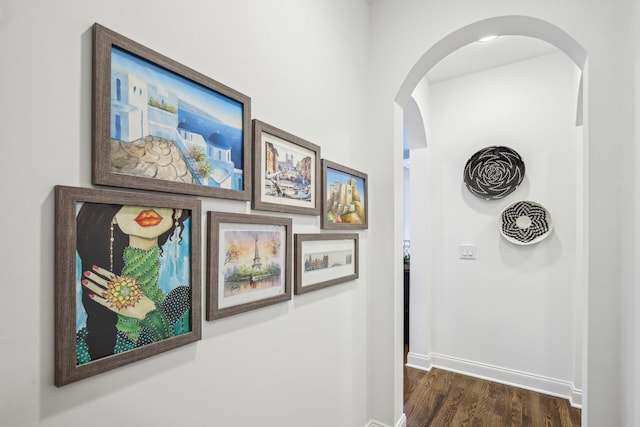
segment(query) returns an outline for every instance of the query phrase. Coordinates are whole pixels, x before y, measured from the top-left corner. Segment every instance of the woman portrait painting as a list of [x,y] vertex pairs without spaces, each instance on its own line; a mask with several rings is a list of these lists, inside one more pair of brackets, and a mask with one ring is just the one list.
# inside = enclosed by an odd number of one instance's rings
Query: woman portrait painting
[[193,331],[191,319],[191,263],[190,242],[191,210],[181,209],[83,202],[77,202],[76,210],[76,366]]

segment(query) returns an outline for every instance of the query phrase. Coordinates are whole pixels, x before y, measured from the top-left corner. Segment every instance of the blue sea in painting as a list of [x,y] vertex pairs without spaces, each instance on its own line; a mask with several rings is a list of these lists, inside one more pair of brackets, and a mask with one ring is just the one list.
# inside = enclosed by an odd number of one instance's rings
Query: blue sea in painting
[[[243,169],[243,104],[211,89],[117,47],[113,45],[111,58],[112,80],[116,71],[134,76],[136,80],[159,89],[162,93],[172,93],[178,101],[178,121],[185,130],[200,134],[209,143],[211,134],[220,134],[215,138],[218,144],[226,144],[231,147],[231,159],[236,169]],[[151,92],[145,90],[146,96]]]
[[242,129],[235,128],[227,125],[205,113],[190,104],[179,100],[178,111],[178,119],[182,127],[188,131],[200,134],[209,144],[210,140],[209,137],[213,134],[219,134],[218,138],[218,144],[221,138],[225,143],[231,147],[231,158],[236,168],[243,169],[243,135]]

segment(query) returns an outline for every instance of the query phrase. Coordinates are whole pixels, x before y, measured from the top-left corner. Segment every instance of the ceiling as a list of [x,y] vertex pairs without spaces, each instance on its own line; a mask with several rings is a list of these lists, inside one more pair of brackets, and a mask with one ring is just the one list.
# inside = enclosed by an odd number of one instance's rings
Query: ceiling
[[[490,41],[481,43],[477,42],[471,43],[453,52],[436,64],[424,77],[429,83],[433,83],[517,62],[552,53],[559,52],[558,48],[540,39],[523,36],[502,36]],[[407,131],[409,127],[405,126],[405,167],[409,167],[408,162]],[[408,120],[407,110],[411,110],[408,105],[405,109],[405,120]],[[424,125],[416,126],[416,128],[424,129]],[[417,104],[414,109],[418,109]]]
[[485,42],[474,42],[455,51],[436,64],[425,76],[428,81],[432,83],[508,64],[559,51],[556,47],[539,39],[523,36],[501,36],[491,41]]

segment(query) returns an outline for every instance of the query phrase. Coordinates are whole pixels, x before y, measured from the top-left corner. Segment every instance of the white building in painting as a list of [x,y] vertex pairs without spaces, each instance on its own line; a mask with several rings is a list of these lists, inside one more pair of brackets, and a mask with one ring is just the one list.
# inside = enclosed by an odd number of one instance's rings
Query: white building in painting
[[178,126],[178,97],[176,93],[149,83],[148,88],[147,106],[146,106],[149,123],[149,134],[158,137],[174,141],[176,138],[176,130]]
[[148,104],[147,83],[143,80],[135,75],[114,70],[112,74],[111,85],[111,137],[126,142],[131,142],[141,138],[149,133],[149,120],[147,112]]
[[[243,170],[235,167],[231,155],[231,147],[223,134],[215,132],[206,138],[201,134],[189,131],[178,120],[179,99],[176,93],[149,83],[132,73],[114,70],[111,79],[111,138],[126,142],[132,142],[149,135],[166,139],[177,143],[184,155],[188,156],[189,150],[198,146],[206,155],[206,159],[188,164],[195,179],[205,185],[221,188],[236,189],[243,189]],[[207,176],[202,176],[202,162],[209,163],[211,171]]]
[[208,139],[208,149],[207,154],[213,169],[210,177],[222,188],[232,188],[233,184],[234,170],[235,170],[234,165],[231,159],[231,147],[221,133],[212,133]]
[[[201,149],[206,155],[206,161],[211,165],[212,171],[207,177],[207,185],[220,188],[235,189],[242,188],[243,184],[242,175],[242,170],[235,168],[234,164],[231,157],[231,147],[220,133],[213,133],[207,140],[200,134],[187,130],[181,122],[177,127],[177,131],[179,136],[179,141],[183,148],[187,153],[196,148]],[[198,177],[201,179],[206,177]]]

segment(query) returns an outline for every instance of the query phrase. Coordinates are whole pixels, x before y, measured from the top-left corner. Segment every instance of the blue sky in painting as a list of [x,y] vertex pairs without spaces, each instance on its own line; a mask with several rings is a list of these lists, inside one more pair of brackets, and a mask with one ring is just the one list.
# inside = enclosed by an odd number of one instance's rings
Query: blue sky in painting
[[350,174],[346,173],[327,167],[327,186],[331,185],[333,182],[337,181],[343,184],[347,184],[350,178],[356,178],[356,186],[359,193],[363,202],[365,197],[364,186],[364,179]]
[[179,98],[207,112],[231,127],[242,129],[243,117],[243,108],[242,104],[221,94],[183,77],[127,52],[114,46],[112,48],[111,63],[112,69],[127,71],[140,77],[152,84],[176,93]]

